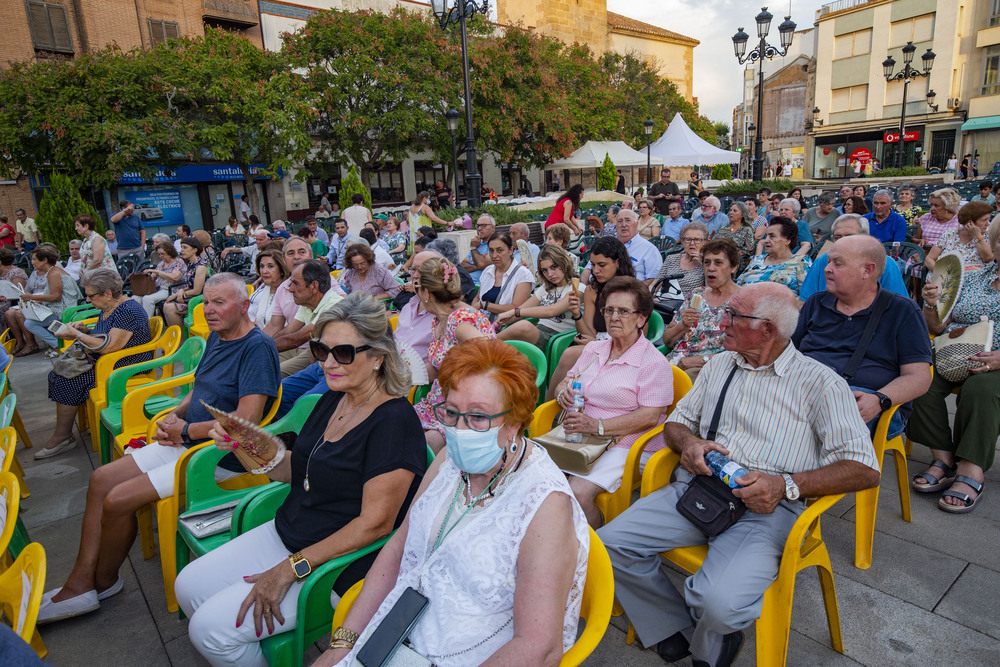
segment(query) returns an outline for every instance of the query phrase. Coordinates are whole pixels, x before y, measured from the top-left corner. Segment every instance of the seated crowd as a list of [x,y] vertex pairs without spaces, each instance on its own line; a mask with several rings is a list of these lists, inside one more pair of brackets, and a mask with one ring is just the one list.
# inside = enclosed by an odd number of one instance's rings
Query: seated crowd
[[[405,219],[358,214],[357,234],[344,218],[334,217],[329,235],[312,218],[295,234],[256,225],[246,248],[234,244],[243,226],[233,217],[220,252],[183,225],[176,242],[156,238],[149,294],[128,298],[113,261],[144,247],[146,238],[118,231],[116,246],[98,234],[93,219],[78,215],[80,286],[49,243],[33,247],[31,276],[15,272],[11,252],[0,246],[0,275],[26,289],[19,307],[0,302],[18,357],[70,338],[104,355],[151,342],[150,318],[160,311],[168,325],[181,323],[199,295],[209,332],[190,393],[156,424],[154,441],[96,469],[90,477],[77,556],[67,580],[44,595],[39,624],[91,613],[123,589],[120,571],[138,531],[137,510],[175,492],[175,463],[188,448],[208,441],[228,453],[242,446],[203,406],[207,404],[255,423],[288,415],[303,396],[320,395],[304,421],[278,437],[289,451],[266,475],[290,489],[271,520],[186,565],[173,586],[195,649],[212,665],[266,665],[261,641],[302,624],[297,600],[306,580],[317,567],[388,537],[385,545],[351,561],[333,584],[332,606],[365,581],[317,665],[351,666],[405,604],[428,604],[398,650],[419,655],[406,665],[556,664],[576,640],[593,527],[611,558],[616,597],[643,644],[669,663],[691,655],[695,666],[731,666],[777,572],[787,536],[811,498],[878,486],[881,465],[872,442],[880,418],[892,410],[888,438],[903,434],[931,449],[934,461],[910,483],[916,493],[940,493],[939,509],[961,514],[975,509],[1000,431],[1000,337],[971,361],[968,378],[954,382],[932,372],[931,335],[945,335],[986,319],[1000,325],[1000,220],[987,198],[960,206],[954,189],[935,190],[926,216],[913,206],[915,189],[860,191],[847,186],[807,207],[800,188],[785,196],[766,190],[728,205],[703,190],[689,218],[668,169],[648,194],[592,220],[577,217],[582,188],[573,187],[556,202],[539,250],[523,223],[503,232],[489,214],[478,217],[468,253],[424,226],[410,248],[408,228],[431,214],[424,192]],[[707,453],[718,452],[746,469],[733,492],[749,510],[727,530],[710,538],[677,510],[678,501],[698,476],[711,474]],[[560,469],[546,448],[527,436],[536,408],[547,399],[559,405],[563,432],[608,443],[586,472]],[[639,466],[663,448],[679,454],[676,480],[607,517],[599,499],[622,488],[631,449],[642,438]],[[939,309],[941,285],[927,281],[913,299],[905,281],[914,268],[885,249],[908,240],[925,247],[928,271],[947,253],[958,254],[965,271],[962,289],[948,314]],[[73,420],[96,384],[93,370],[69,379],[50,372],[49,397],[55,404],[55,429],[35,458],[53,457],[77,445]],[[705,564],[678,591],[661,565],[664,550],[708,544]],[[46,327],[82,297],[100,311],[92,328],[76,323],[52,333]],[[546,355],[563,340],[547,383],[519,348]],[[214,473],[219,482],[247,473],[239,457],[226,453]],[[251,261],[247,278],[222,269],[232,254]],[[585,253],[571,251],[575,236],[601,231]],[[153,357],[146,351],[116,361],[118,369]],[[957,390],[960,400],[951,426],[945,398]],[[37,302],[52,312],[40,320],[24,313]],[[132,204],[124,201],[114,223],[134,216]]]

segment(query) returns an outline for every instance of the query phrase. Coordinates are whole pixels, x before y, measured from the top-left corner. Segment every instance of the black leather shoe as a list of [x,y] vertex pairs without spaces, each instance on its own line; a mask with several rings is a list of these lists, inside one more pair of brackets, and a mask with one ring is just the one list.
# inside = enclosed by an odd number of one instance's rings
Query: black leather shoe
[[690,655],[688,640],[679,632],[659,642],[656,647],[656,652],[661,658],[667,662],[676,662]]
[[[739,654],[744,642],[744,635],[742,631],[737,631],[723,636],[722,642],[722,646],[718,660],[714,667],[730,667],[735,661]],[[693,667],[712,667],[705,661],[695,659],[691,662]]]

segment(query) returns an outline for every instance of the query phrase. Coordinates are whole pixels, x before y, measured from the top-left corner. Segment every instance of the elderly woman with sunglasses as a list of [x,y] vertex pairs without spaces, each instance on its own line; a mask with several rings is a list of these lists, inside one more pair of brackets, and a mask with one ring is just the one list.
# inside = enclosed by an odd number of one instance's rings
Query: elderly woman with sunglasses
[[405,521],[381,552],[341,627],[335,629],[330,647],[313,667],[350,666],[402,596],[429,601],[425,611],[410,629],[400,650],[409,659],[443,667],[465,667],[469,665],[556,665],[576,639],[590,542],[585,519],[566,481],[544,450],[522,436],[538,399],[533,368],[525,357],[501,341],[479,339],[456,346],[441,366],[442,401],[435,407],[447,433],[447,456],[439,456],[431,466]]
[[[603,525],[603,518],[596,505],[596,497],[603,492],[614,492],[620,487],[630,447],[642,434],[665,420],[665,410],[673,401],[673,375],[669,362],[642,333],[653,309],[653,300],[648,288],[634,277],[619,276],[611,279],[603,289],[599,304],[611,339],[588,343],[580,357],[557,388],[556,399],[561,407],[568,410],[573,406],[572,382],[581,382],[585,403],[583,412],[568,411],[563,423],[566,432],[617,437],[612,446],[596,462],[587,476],[570,476],[570,485],[591,526],[597,528]],[[643,460],[666,445],[659,434],[647,446]]]
[[[288,496],[273,519],[189,564],[179,573],[175,586],[179,605],[190,618],[189,635],[194,647],[213,665],[264,665],[259,639],[294,630],[297,622],[297,599],[304,582],[315,568],[331,559],[351,553],[387,535],[400,526],[425,473],[427,456],[416,413],[405,397],[410,388],[410,370],[397,351],[382,305],[367,294],[352,294],[318,318],[310,346],[322,366],[329,390],[320,398],[298,435],[285,433],[281,439],[294,444],[268,476],[275,481],[290,483]],[[333,584],[338,595],[365,576],[377,556],[377,551],[352,562]],[[240,445],[217,424],[211,433],[219,449],[232,450]]]

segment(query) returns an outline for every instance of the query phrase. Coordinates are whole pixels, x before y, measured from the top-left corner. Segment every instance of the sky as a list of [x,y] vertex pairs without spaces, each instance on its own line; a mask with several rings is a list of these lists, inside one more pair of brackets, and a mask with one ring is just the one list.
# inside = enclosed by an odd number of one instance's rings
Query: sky
[[[698,39],[700,43],[694,50],[694,93],[698,100],[701,113],[714,121],[722,121],[731,124],[733,108],[742,101],[742,69],[734,55],[732,37],[740,26],[751,36],[748,51],[754,47],[757,28],[754,19],[763,4],[745,0],[607,0],[608,10]],[[769,44],[780,45],[776,28],[788,13],[790,4],[792,21],[797,24],[797,31],[813,26],[816,10],[834,0],[784,0],[766,5],[774,17],[768,37]],[[776,61],[766,61],[764,72],[766,76],[780,66]]]

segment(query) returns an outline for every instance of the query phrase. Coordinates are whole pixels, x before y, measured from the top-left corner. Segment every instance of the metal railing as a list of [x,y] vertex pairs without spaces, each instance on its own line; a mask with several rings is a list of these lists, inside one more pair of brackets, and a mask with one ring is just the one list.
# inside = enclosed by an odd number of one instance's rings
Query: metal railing
[[880,0],[838,0],[821,6],[818,12],[819,16],[825,15],[843,10],[876,2]]

